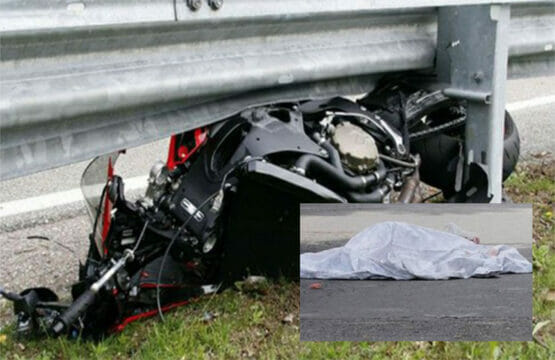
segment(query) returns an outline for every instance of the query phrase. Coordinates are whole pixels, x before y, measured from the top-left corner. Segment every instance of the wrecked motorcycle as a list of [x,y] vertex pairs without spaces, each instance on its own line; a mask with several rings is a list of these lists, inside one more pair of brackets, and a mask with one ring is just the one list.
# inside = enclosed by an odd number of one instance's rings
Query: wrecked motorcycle
[[[113,172],[118,153],[100,156],[90,164],[83,175],[82,188],[93,224],[88,256],[85,263],[80,265],[79,280],[72,288],[73,303],[64,305],[51,290],[39,287],[16,294],[2,290],[3,295],[14,302],[18,333],[23,335],[50,334],[99,338],[107,333],[120,331],[130,322],[167,311],[203,294],[213,292],[232,281],[250,274],[299,278],[299,202],[410,202],[418,200],[417,190],[420,180],[441,190],[446,201],[480,201],[488,187],[461,172],[462,149],[464,145],[465,103],[445,96],[441,91],[417,88],[402,82],[388,82],[357,100],[339,97],[329,99],[279,103],[245,109],[240,113],[210,125],[172,136],[167,161],[154,164],[151,170],[145,195],[135,201],[126,200],[123,179]],[[505,145],[504,178],[514,169],[519,150],[518,133],[508,113],[505,120]]]

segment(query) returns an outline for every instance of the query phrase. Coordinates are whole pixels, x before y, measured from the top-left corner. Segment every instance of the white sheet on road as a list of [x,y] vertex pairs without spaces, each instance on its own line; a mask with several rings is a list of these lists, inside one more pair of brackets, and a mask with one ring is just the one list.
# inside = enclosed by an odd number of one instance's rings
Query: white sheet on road
[[349,240],[344,246],[330,249],[315,253],[307,253],[301,254],[300,266],[301,278],[336,279],[376,279],[391,278],[399,280],[418,279],[442,279],[492,276],[501,273],[532,273],[532,264],[527,260],[513,247],[502,245],[478,245],[456,234],[399,222],[383,222],[367,228]]

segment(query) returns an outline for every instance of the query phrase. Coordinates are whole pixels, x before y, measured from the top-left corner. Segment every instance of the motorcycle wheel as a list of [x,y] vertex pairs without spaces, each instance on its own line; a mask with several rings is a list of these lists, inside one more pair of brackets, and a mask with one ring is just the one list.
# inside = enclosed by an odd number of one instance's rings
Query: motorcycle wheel
[[[452,196],[455,192],[454,188],[455,184],[456,170],[461,139],[464,132],[464,126],[458,129],[454,132],[449,134],[442,134],[416,141],[411,144],[411,151],[421,154],[422,164],[420,170],[421,179],[426,183],[442,190],[446,199]],[[520,140],[518,131],[513,119],[509,113],[505,111],[504,138],[503,179],[504,181],[515,169],[520,153]],[[438,169],[445,169],[445,171],[438,171]]]

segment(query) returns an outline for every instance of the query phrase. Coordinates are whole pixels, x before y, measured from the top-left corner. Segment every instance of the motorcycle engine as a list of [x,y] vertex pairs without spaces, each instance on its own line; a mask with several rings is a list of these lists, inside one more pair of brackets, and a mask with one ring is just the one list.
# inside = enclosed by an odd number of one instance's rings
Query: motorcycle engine
[[376,168],[378,160],[378,150],[374,138],[369,134],[358,126],[346,121],[337,125],[331,139],[333,144],[339,152],[343,164],[352,171],[357,174],[365,174]]

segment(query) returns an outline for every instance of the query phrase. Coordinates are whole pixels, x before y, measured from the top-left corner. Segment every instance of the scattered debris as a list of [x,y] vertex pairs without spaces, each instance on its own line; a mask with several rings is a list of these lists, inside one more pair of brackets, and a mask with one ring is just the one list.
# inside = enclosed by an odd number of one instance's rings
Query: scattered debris
[[213,320],[219,316],[219,313],[215,312],[213,312],[205,311],[202,318],[203,322],[209,322]]
[[541,346],[547,349],[548,347],[544,340],[544,336],[538,332],[546,326],[551,323],[551,320],[546,320],[536,324],[533,329],[532,335],[535,342]]
[[294,314],[292,313],[290,313],[282,319],[282,323],[287,324],[292,324],[294,320]]
[[249,276],[244,280],[235,282],[235,287],[239,290],[245,293],[255,293],[263,295],[267,293],[270,284],[267,279],[263,276]]
[[547,325],[552,321],[549,320],[544,320],[546,321],[542,321],[536,324],[533,329],[532,335],[534,335],[542,328]]

